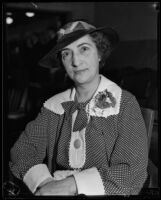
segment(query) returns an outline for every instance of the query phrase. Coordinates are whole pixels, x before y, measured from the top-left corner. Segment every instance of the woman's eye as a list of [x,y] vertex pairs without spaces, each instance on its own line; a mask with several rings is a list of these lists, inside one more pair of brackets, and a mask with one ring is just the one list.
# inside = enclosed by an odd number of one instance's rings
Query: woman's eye
[[71,57],[71,52],[65,51],[67,52],[62,52],[62,56],[63,60],[67,59]]
[[90,48],[86,46],[82,46],[81,49],[81,53],[84,53],[88,51],[89,49]]

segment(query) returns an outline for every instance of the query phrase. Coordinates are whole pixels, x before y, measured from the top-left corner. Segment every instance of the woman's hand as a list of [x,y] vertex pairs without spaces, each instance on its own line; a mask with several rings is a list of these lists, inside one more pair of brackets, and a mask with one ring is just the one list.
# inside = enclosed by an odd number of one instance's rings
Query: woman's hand
[[72,176],[68,177],[62,180],[56,181],[54,180],[47,183],[43,185],[42,186],[35,194],[36,196],[53,195],[75,195],[77,191],[76,183],[74,178],[75,177]]

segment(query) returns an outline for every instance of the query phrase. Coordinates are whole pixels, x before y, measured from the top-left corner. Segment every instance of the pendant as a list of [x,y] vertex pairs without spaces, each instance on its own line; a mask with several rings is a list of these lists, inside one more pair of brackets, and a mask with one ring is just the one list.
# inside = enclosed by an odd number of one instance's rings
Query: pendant
[[80,139],[76,139],[74,142],[74,147],[77,149],[79,149],[81,145],[81,143]]

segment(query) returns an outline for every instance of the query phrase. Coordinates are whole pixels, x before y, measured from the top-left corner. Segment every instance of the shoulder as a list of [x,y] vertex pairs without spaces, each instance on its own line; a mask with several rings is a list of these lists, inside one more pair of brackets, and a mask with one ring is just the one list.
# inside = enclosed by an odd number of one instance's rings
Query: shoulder
[[102,76],[102,82],[100,86],[101,87],[99,88],[106,89],[113,95],[116,100],[116,107],[120,108],[121,104],[125,104],[132,101],[133,102],[137,102],[136,97],[130,92],[124,89],[123,89],[118,85],[114,82],[110,80],[105,77]]
[[[95,108],[95,113],[96,111],[98,116],[107,117],[113,115],[118,115],[121,111],[122,110],[129,104],[130,101],[132,105],[134,103],[136,106],[137,102],[137,101],[134,95],[131,93],[123,89],[118,85],[114,82],[110,80],[102,75],[101,76],[101,81],[95,96],[97,95],[101,96],[101,94],[105,94],[109,97],[110,99],[110,95],[114,100],[115,104],[116,105],[108,107],[107,109],[103,109],[104,111],[103,113],[102,110],[98,108]],[[93,108],[95,103],[94,101],[92,105],[92,110]],[[95,116],[94,112],[92,111],[91,112],[93,116],[94,115]],[[109,94],[107,95],[106,93],[107,93]],[[107,100],[108,102],[108,97]],[[95,101],[95,99],[93,100]]]
[[141,114],[141,108],[139,103],[135,96],[135,94],[134,96],[131,92],[124,90],[122,90],[122,96],[120,104],[120,111],[119,115],[121,118],[123,114],[125,118],[125,116],[128,117],[133,116],[133,118],[136,118],[138,115],[140,118]]
[[136,95],[134,95],[130,92],[126,90],[122,89],[122,93],[121,104],[123,107],[127,105],[128,104],[133,104],[134,107],[137,103],[137,106],[139,104],[135,96]]
[[135,99],[137,98],[130,92],[124,89],[122,89],[122,94],[121,103],[126,102],[128,102]]
[[44,102],[44,107],[49,110],[57,114],[61,114],[60,115],[64,113],[64,110],[61,103],[68,101],[71,101],[69,100],[73,99],[74,91],[71,89],[69,89],[65,91],[55,95]]

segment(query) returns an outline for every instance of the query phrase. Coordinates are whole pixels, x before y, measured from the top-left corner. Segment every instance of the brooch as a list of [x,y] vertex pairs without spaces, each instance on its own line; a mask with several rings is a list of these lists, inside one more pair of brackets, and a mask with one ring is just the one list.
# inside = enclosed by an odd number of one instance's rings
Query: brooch
[[113,96],[111,92],[110,93],[107,89],[103,91],[98,93],[95,97],[95,106],[101,109],[105,109],[110,107],[114,107],[116,104],[116,100]]
[[89,116],[106,117],[110,115],[114,112],[116,112],[112,109],[108,110],[108,108],[114,108],[116,104],[116,99],[111,92],[109,92],[106,88],[104,91],[98,92],[98,93],[89,103],[87,107],[87,112],[88,116]]

